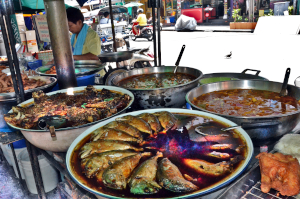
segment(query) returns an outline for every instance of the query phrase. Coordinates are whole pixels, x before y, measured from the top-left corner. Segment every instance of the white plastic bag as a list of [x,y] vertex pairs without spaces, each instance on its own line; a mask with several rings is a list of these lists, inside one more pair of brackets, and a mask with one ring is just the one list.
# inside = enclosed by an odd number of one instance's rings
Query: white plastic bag
[[175,30],[195,30],[197,25],[197,24],[196,20],[192,17],[184,16],[186,15],[181,15],[177,20],[176,24],[175,25]]

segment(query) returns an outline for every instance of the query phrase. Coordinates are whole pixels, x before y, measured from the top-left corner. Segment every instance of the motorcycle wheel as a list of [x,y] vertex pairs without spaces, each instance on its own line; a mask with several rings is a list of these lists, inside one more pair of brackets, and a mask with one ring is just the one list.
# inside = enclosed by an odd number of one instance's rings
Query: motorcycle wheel
[[131,40],[134,41],[136,40],[136,36],[131,36]]
[[153,39],[153,32],[150,28],[149,30],[148,28],[147,33],[149,35],[147,39],[149,40],[147,41],[152,41]]
[[131,40],[134,41],[136,40],[136,36],[134,34],[132,30],[131,30],[130,34],[133,36],[130,36]]

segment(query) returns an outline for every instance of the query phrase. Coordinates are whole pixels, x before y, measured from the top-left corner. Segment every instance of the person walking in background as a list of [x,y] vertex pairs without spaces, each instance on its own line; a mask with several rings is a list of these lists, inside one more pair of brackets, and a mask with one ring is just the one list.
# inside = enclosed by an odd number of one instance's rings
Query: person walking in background
[[108,12],[106,12],[105,11],[104,16],[105,17],[100,20],[100,24],[108,24],[110,20],[109,17],[110,17]]

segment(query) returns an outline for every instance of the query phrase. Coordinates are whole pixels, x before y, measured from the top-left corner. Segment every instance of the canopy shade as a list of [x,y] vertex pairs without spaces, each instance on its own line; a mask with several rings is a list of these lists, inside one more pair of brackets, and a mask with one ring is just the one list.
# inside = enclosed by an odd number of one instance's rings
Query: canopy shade
[[[128,9],[126,7],[122,6],[112,6],[112,10],[113,14],[118,13],[128,13]],[[99,15],[103,15],[105,11],[106,12],[109,12],[110,14],[109,6],[107,6],[105,7],[100,9],[99,14]]]
[[133,2],[130,2],[130,3],[123,5],[128,8],[129,7],[138,7],[144,4],[141,3]]
[[[32,14],[35,14],[35,11],[40,11],[45,10],[44,5],[44,1],[42,0],[13,0],[14,4],[14,6],[15,10],[19,12],[19,11],[23,11],[23,13],[30,13],[30,10]],[[66,9],[73,6],[65,4]],[[21,6],[20,4],[21,2]]]
[[100,10],[101,9],[95,9],[97,10],[90,11],[86,13],[83,13],[84,17],[88,17],[97,16]]

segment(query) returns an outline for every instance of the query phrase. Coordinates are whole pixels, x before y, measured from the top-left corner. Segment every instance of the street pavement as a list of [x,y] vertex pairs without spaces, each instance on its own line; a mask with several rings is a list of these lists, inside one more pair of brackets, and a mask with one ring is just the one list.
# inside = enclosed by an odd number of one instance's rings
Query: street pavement
[[[204,31],[211,32],[215,31],[218,32],[253,32],[253,30],[251,29],[230,29],[230,26],[228,25],[217,25],[213,26],[203,25],[197,25],[196,27],[196,31]],[[175,26],[171,26],[167,27],[163,27],[162,30],[165,31],[175,31]]]
[[[196,68],[202,71],[204,74],[222,72],[234,72],[239,73],[246,69],[254,69],[262,71],[259,75],[273,81],[282,82],[285,74],[286,68],[290,67],[291,69],[289,84],[294,84],[294,81],[300,74],[299,60],[300,56],[297,49],[300,43],[299,35],[256,35],[252,33],[213,32],[189,32],[161,31],[161,57],[162,65],[166,65],[174,66],[183,43],[186,47],[179,66],[186,66]],[[150,46],[151,51],[153,52],[153,43],[144,39],[139,39],[130,42],[131,47],[136,47],[141,48]],[[223,57],[231,51],[233,55],[231,59],[227,59]],[[248,74],[255,74],[250,72]]]

